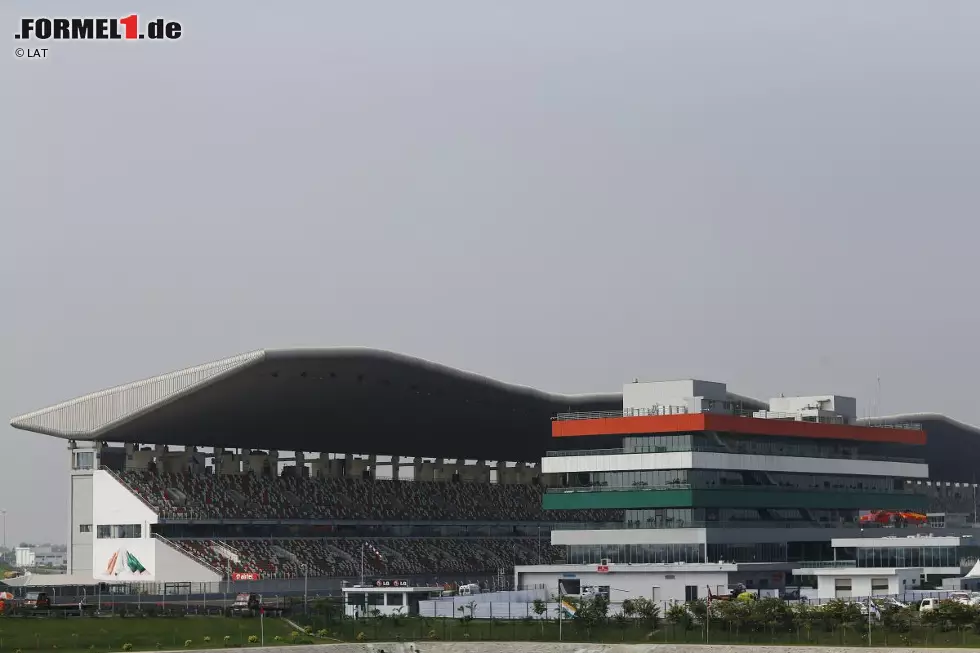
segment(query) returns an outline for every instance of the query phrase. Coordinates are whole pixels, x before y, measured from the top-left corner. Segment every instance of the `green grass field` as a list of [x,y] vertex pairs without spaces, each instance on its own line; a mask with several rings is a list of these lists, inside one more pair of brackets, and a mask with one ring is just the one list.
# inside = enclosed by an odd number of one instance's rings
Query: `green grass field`
[[[330,637],[345,641],[533,641],[559,641],[559,628],[555,620],[543,623],[520,620],[474,620],[464,624],[458,619],[433,619],[417,618],[344,620],[339,624],[311,614],[309,619],[297,614],[296,623],[312,625],[315,631],[324,628],[329,631]],[[663,623],[654,631],[642,624],[611,622],[588,629],[569,620],[563,624],[561,637],[564,641],[601,643],[702,644],[787,645],[867,646],[867,629],[861,625],[847,628],[780,631],[735,631],[719,625],[712,627],[707,640],[703,629],[696,627],[689,629]],[[872,644],[876,646],[902,646],[962,647],[980,651],[980,636],[971,629],[945,630],[937,628],[915,627],[903,633],[891,632],[877,626],[872,632]]]
[[[133,650],[221,648],[225,646],[259,646],[248,642],[250,635],[260,636],[260,619],[251,619],[216,617],[148,618],[122,618],[46,619],[5,617],[0,619],[0,652],[11,653],[19,649],[24,652],[40,650],[65,652],[94,651],[99,652],[122,651],[125,644],[132,644]],[[267,618],[264,623],[266,645],[276,644],[275,636],[280,636],[283,643],[290,643],[293,629],[284,620]],[[187,639],[192,643],[185,647]],[[225,643],[225,636],[231,638]]]
[[[255,647],[260,642],[249,642],[249,636],[260,636],[259,619],[189,616],[176,618],[156,617],[47,619],[0,617],[0,653],[55,651],[59,653],[120,653],[126,644],[132,644],[131,651]],[[472,621],[464,625],[458,619],[371,619],[324,623],[314,617],[306,622],[315,627],[327,628],[330,638],[347,641],[467,641],[558,641],[558,627],[554,622],[532,623],[521,621]],[[687,630],[665,624],[653,632],[639,624],[607,624],[588,630],[576,624],[565,623],[561,639],[582,642],[705,643],[704,630],[697,628]],[[733,632],[724,628],[712,628],[709,642],[713,644],[867,646],[866,630],[856,628],[807,632]],[[970,629],[950,630],[915,628],[903,635],[875,628],[871,642],[878,646],[905,646],[964,647],[980,651],[980,637]],[[307,636],[292,637],[293,628],[283,620],[268,617],[265,621],[265,645],[311,643]]]

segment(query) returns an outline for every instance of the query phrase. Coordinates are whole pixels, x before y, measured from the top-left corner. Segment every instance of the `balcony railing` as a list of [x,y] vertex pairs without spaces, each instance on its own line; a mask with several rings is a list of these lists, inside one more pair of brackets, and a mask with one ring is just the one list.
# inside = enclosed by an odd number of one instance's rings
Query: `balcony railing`
[[857,568],[857,562],[852,560],[838,560],[836,561],[804,561],[793,563],[797,568]]
[[689,484],[678,483],[669,485],[657,486],[605,487],[601,486],[571,487],[548,488],[544,491],[548,494],[563,494],[580,493],[603,492],[630,491],[636,492],[647,491],[656,491],[679,490],[693,489],[693,486]]
[[868,487],[859,488],[855,487],[817,487],[811,488],[774,485],[723,484],[707,486],[699,484],[695,485],[687,483],[676,483],[667,485],[599,486],[551,487],[544,490],[548,494],[591,493],[596,492],[631,492],[681,490],[703,490],[707,491],[728,490],[766,490],[771,492],[802,493],[818,493],[833,492],[886,494],[893,495],[919,495],[926,496],[923,486],[909,486],[903,489],[887,489]]
[[793,520],[753,521],[744,520],[714,521],[691,521],[675,519],[658,521],[598,522],[565,522],[552,524],[550,528],[554,531],[573,530],[640,530],[689,528],[736,529],[752,528],[769,529],[840,529],[854,532],[864,530],[879,532],[888,530],[888,535],[909,533],[921,529],[931,528],[928,524],[899,526],[870,523],[848,522],[821,522]]
[[785,444],[780,451],[755,451],[731,449],[720,446],[693,445],[687,448],[673,449],[668,450],[661,446],[645,446],[629,448],[587,449],[550,451],[546,452],[546,457],[565,457],[652,453],[685,453],[689,452],[722,453],[737,455],[746,455],[815,458],[824,458],[838,460],[855,460],[871,462],[894,462],[924,464],[926,460],[919,458],[905,458],[886,456],[855,456],[841,452],[826,451],[817,453],[809,453],[795,449],[791,444]]
[[[717,411],[710,410],[692,411],[688,406],[656,405],[648,408],[638,408],[608,411],[572,412],[560,413],[553,417],[552,421],[563,421],[655,416],[710,413],[750,418],[789,421],[802,421],[829,424],[849,424],[839,415],[828,416],[802,415],[798,413],[790,413],[734,408]],[[922,425],[917,423],[877,424],[852,424],[852,426],[868,428],[885,428],[922,430]]]

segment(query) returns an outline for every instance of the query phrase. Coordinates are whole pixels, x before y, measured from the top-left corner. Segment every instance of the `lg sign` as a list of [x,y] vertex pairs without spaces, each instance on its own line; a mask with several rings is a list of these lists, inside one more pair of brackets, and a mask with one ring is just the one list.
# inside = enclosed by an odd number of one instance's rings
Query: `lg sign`
[[51,18],[47,17],[21,18],[20,33],[15,33],[15,39],[32,40],[136,40],[140,39],[163,40],[178,40],[182,34],[182,25],[178,22],[157,18],[149,20],[143,25],[137,13],[120,18]]

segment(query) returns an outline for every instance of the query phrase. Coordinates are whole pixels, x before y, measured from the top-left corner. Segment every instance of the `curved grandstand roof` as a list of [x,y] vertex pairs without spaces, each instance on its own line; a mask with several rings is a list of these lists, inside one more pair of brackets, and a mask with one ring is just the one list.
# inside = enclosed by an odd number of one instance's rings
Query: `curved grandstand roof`
[[[550,419],[559,412],[617,410],[622,407],[622,393],[558,394],[500,381],[418,358],[372,348],[322,348],[254,351],[93,393],[14,418],[12,427],[67,439],[215,447],[318,451],[496,460],[537,461],[554,444],[550,436]],[[861,423],[922,422],[930,440],[926,457],[937,480],[971,480],[974,476],[972,455],[979,429],[936,414],[909,414],[865,420]],[[767,409],[767,403],[730,393],[730,399],[756,409]]]
[[[548,445],[551,419],[557,412],[619,409],[622,393],[558,394],[500,381],[419,358],[371,348],[326,348],[320,349],[259,350],[96,392],[14,418],[10,424],[16,428],[68,439],[247,448],[277,447],[286,450],[328,451],[538,461]],[[762,408],[763,403],[733,394],[731,399]]]

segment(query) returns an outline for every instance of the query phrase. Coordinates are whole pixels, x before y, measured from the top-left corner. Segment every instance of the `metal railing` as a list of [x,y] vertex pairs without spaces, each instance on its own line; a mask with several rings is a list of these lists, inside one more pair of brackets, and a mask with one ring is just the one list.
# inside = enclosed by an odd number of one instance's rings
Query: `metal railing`
[[564,494],[620,491],[625,492],[659,491],[672,490],[684,490],[688,489],[709,491],[728,490],[738,491],[745,490],[767,490],[771,492],[802,493],[844,492],[851,493],[867,494],[928,496],[920,490],[925,486],[909,486],[905,489],[898,490],[867,487],[833,487],[829,488],[821,487],[794,487],[782,485],[723,484],[713,485],[694,484],[680,482],[672,484],[660,485],[606,486],[600,485],[561,487],[552,487],[545,490],[545,494]]
[[792,444],[781,444],[779,450],[765,451],[753,451],[717,446],[694,445],[684,448],[670,449],[660,446],[647,446],[628,448],[588,449],[547,451],[545,457],[568,457],[598,455],[659,453],[721,453],[739,455],[774,456],[796,458],[824,458],[838,460],[854,460],[872,462],[896,462],[920,464],[924,464],[926,460],[919,458],[905,458],[886,456],[855,456],[839,452],[824,451],[808,453],[794,448]]
[[852,560],[838,560],[836,561],[803,561],[792,563],[799,568],[805,569],[808,568],[857,568],[857,562]]
[[619,487],[588,486],[576,487],[546,488],[546,494],[567,494],[580,493],[603,492],[630,491],[634,492],[651,491],[661,491],[676,490],[695,489],[692,485],[681,483],[659,486],[641,486]]
[[695,528],[730,529],[756,528],[767,529],[799,529],[803,528],[853,530],[888,530],[889,534],[894,533],[903,535],[919,529],[932,529],[928,524],[899,526],[871,523],[849,522],[779,521],[750,521],[746,520],[710,521],[692,521],[675,519],[672,521],[664,520],[613,522],[561,522],[550,525],[551,531],[578,530],[614,530]]
[[551,421],[565,421],[603,419],[691,414],[714,414],[761,419],[847,425],[865,428],[885,428],[915,430],[922,430],[922,425],[917,423],[873,424],[849,424],[841,415],[823,416],[805,416],[799,413],[792,413],[745,409],[731,409],[719,411],[710,410],[692,411],[688,406],[657,405],[647,408],[637,408],[608,411],[570,412],[558,413]]

